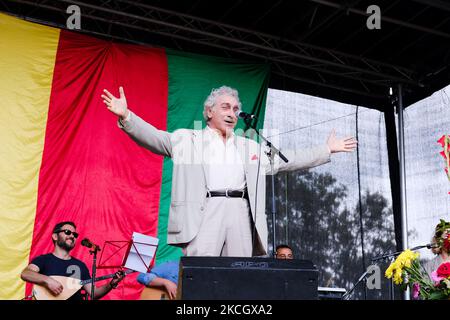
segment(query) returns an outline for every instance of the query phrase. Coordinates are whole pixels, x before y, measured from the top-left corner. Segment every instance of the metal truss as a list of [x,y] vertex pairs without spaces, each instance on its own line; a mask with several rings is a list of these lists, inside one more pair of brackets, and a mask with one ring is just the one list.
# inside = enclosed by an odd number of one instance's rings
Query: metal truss
[[[382,15],[381,20],[389,23],[407,28],[418,31],[422,33],[426,33],[445,38],[450,40],[450,34],[442,31],[418,25]],[[367,17],[368,16],[365,11],[349,7],[345,5],[326,0],[309,0],[309,1],[334,8],[340,10],[351,13]],[[423,4],[427,6],[432,6],[438,8],[442,10],[450,10],[450,5],[442,1],[434,0],[412,0],[414,1]]]
[[[82,32],[95,34],[138,43],[148,43],[152,35],[159,35],[170,39],[175,42],[179,40],[219,49],[223,51],[256,58],[273,64],[274,73],[295,80],[353,93],[372,98],[384,98],[386,88],[395,82],[416,86],[421,86],[416,73],[407,68],[334,50],[308,44],[218,22],[148,5],[142,2],[125,0],[107,0],[91,2],[66,0],[54,1],[37,1],[17,0],[12,2],[28,5],[31,11],[46,10],[67,19],[66,8],[73,3],[81,8],[81,18],[93,21],[88,27],[82,22]],[[135,30],[150,35],[143,40],[134,36]],[[21,12],[22,16],[32,18],[31,13]],[[61,24],[57,25],[53,25],[64,28]]]

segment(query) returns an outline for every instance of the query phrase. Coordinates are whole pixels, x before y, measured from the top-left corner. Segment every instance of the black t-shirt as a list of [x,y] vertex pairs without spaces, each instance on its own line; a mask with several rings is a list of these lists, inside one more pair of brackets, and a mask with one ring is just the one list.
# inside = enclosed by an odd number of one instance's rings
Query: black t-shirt
[[[85,263],[77,259],[72,257],[68,260],[61,259],[57,257],[51,253],[43,255],[34,258],[30,263],[38,266],[40,270],[39,273],[49,276],[53,275],[71,277],[76,278],[82,280],[86,280],[90,279],[89,271]],[[70,300],[82,300],[81,289],[68,299]]]

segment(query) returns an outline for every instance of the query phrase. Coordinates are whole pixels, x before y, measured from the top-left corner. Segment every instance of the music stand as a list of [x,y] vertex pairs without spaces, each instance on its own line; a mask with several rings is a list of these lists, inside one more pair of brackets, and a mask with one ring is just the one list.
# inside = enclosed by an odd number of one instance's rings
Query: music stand
[[[102,253],[100,257],[100,262],[98,267],[99,269],[114,268],[123,268],[125,260],[132,244],[132,241],[121,240],[123,241],[105,241]],[[120,263],[115,262],[114,264],[111,260],[119,255],[121,251],[123,252],[121,258]],[[108,248],[111,248],[112,252],[109,256],[104,259],[105,252],[108,252]]]
[[158,246],[159,239],[154,237],[134,232],[132,237],[132,241],[128,251],[126,260],[124,262],[124,266],[130,269],[141,272],[146,273],[150,270],[150,266],[153,264]]
[[[121,241],[105,241],[104,248],[101,255],[98,268],[102,269],[109,268],[128,268],[137,271],[146,272],[150,271],[150,267],[153,263],[158,245],[158,239],[156,238],[140,234],[134,232],[131,240],[127,241],[123,240]],[[131,252],[142,264],[142,266],[130,265],[128,262]],[[110,261],[115,257],[122,252],[121,262],[118,264]],[[146,238],[147,237],[153,239],[153,243],[149,243]],[[104,258],[105,253],[110,251],[110,255]],[[146,259],[143,257],[150,257],[150,259]],[[150,247],[150,250],[145,250]],[[109,250],[106,248],[112,248]]]
[[[118,268],[122,270],[125,268],[135,271],[147,273],[154,262],[158,245],[159,239],[134,232],[131,240],[127,241],[126,240],[116,241],[105,241],[103,249],[100,258],[98,269],[114,268]],[[120,263],[117,263],[117,257],[120,257]],[[95,278],[94,280],[93,278],[92,285],[94,287]]]

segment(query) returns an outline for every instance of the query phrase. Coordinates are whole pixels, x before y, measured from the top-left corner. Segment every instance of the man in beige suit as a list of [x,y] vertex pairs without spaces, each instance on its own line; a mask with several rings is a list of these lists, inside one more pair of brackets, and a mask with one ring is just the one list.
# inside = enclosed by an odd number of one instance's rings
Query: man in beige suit
[[[239,256],[244,257],[266,255],[268,234],[265,210],[266,181],[264,174],[270,173],[271,168],[267,157],[258,143],[253,140],[237,135],[234,131],[237,121],[236,112],[242,109],[237,90],[223,86],[213,90],[204,103],[204,117],[208,125],[202,130],[179,129],[172,133],[160,130],[147,123],[128,109],[123,87],[119,88],[119,99],[104,89],[103,101],[111,112],[119,117],[118,126],[140,145],[157,154],[173,158],[172,188],[167,240],[169,244],[182,247],[185,254],[189,256]],[[283,151],[289,160],[288,163],[281,162],[278,156],[274,157],[274,172],[309,168],[329,162],[331,153],[340,152],[349,152],[355,149],[357,143],[355,138],[337,139],[333,130],[326,144],[308,150],[294,151]]]

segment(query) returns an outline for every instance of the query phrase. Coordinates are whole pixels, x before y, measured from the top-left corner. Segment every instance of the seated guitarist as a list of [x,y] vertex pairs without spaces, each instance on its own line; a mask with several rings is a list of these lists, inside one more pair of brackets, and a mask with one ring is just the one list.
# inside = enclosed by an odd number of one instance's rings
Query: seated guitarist
[[153,288],[160,289],[164,291],[168,294],[170,300],[175,300],[177,293],[177,287],[179,272],[179,260],[174,260],[161,263],[152,268],[149,273],[140,273],[137,278],[137,281],[142,284],[149,288]]
[[[57,296],[62,293],[64,288],[62,284],[49,276],[62,276],[76,278],[82,280],[86,280],[90,279],[89,271],[84,262],[75,258],[70,256],[70,252],[75,246],[78,235],[75,224],[70,221],[57,223],[52,232],[52,240],[54,244],[54,252],[35,257],[27,267],[21,272],[21,279],[25,281],[45,287],[52,295]],[[124,277],[123,273],[117,272],[113,279],[109,283],[95,289],[95,299],[99,299],[107,294],[111,289],[116,288],[118,284]],[[82,300],[81,289],[69,298],[71,300]],[[84,290],[89,294],[91,293],[91,282],[83,286]]]

